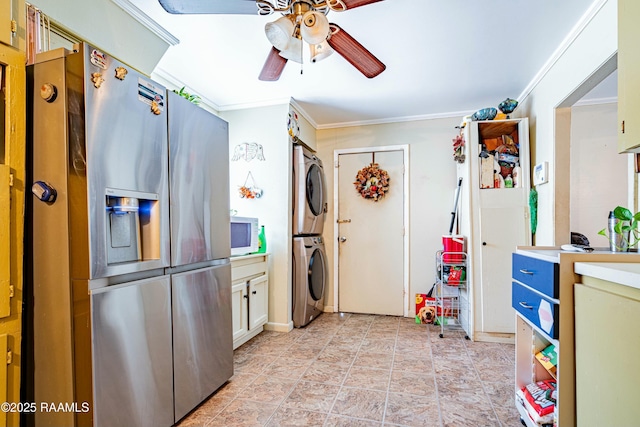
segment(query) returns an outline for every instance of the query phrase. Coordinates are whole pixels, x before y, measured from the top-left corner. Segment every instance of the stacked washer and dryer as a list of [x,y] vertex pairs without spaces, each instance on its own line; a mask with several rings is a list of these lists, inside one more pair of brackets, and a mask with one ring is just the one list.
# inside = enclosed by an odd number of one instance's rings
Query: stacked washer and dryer
[[295,144],[293,150],[293,291],[292,314],[294,327],[303,327],[317,317],[323,310],[326,279],[326,257],[322,235],[325,216],[327,209],[325,176],[322,162],[308,147]]

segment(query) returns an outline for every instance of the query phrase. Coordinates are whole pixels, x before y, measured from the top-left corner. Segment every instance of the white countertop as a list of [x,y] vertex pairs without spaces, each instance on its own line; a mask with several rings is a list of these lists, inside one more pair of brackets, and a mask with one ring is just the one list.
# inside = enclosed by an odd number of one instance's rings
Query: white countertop
[[574,263],[574,271],[578,274],[612,282],[617,283],[635,288],[640,289],[640,263],[633,263],[579,262]]
[[559,257],[561,253],[564,254],[612,254],[629,257],[638,255],[638,252],[613,252],[606,248],[594,248],[594,251],[586,253],[585,252],[569,251],[562,250],[556,247],[525,247],[527,248],[518,247],[515,252],[519,254],[529,256],[535,258],[552,262],[559,262]]
[[235,255],[230,257],[230,261],[248,259],[257,257],[261,257],[268,256],[270,252],[265,252],[267,253],[255,253],[243,255]]

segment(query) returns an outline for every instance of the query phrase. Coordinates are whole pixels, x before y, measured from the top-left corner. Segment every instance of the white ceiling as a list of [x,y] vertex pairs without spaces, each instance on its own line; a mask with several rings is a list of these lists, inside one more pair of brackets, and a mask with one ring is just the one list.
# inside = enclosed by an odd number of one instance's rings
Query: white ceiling
[[524,95],[557,54],[566,46],[592,13],[599,0],[497,0],[387,0],[343,12],[329,12],[328,19],[338,24],[386,64],[387,69],[376,78],[367,79],[336,53],[323,61],[313,64],[305,58],[302,75],[300,64],[289,62],[278,82],[262,82],[257,79],[271,46],[264,35],[264,25],[280,16],[222,15],[173,15],[165,12],[156,0],[129,0],[136,6],[181,41],[169,48],[153,73],[186,86],[188,91],[199,95],[214,108],[221,111],[287,102],[292,97],[317,129],[343,125],[390,122],[422,118],[463,115],[484,107],[495,107],[507,97],[515,98]]

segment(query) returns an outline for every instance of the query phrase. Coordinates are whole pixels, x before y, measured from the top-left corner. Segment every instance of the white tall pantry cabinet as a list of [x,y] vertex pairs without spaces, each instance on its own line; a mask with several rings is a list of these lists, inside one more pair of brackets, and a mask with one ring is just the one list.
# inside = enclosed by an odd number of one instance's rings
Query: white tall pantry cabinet
[[[469,121],[462,130],[466,146],[464,163],[459,163],[457,169],[458,178],[462,178],[458,219],[459,233],[465,237],[468,256],[467,276],[471,311],[468,334],[471,339],[477,341],[512,342],[515,331],[514,313],[511,307],[511,255],[517,246],[527,246],[531,244],[529,205],[530,174],[528,118],[487,121]],[[518,188],[480,188],[494,183],[487,179],[487,169],[494,170],[493,163],[484,153],[498,156],[494,145],[513,140],[518,148],[517,161],[521,170],[518,179]],[[514,162],[514,157],[500,156]],[[483,177],[482,170],[483,162],[485,166]]]

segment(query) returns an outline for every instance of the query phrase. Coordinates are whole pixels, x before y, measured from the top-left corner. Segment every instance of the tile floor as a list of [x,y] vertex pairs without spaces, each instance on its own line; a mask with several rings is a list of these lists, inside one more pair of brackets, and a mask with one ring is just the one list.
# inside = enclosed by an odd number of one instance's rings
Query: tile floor
[[179,423],[179,427],[196,426],[347,426],[351,427],[402,426],[520,426],[519,416],[513,404],[514,362],[514,345],[466,341],[460,332],[445,329],[445,338],[439,338],[440,327],[431,325],[416,325],[412,319],[384,316],[324,313],[304,328],[285,333],[265,331],[236,350],[234,356],[234,375],[230,381]]

